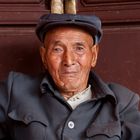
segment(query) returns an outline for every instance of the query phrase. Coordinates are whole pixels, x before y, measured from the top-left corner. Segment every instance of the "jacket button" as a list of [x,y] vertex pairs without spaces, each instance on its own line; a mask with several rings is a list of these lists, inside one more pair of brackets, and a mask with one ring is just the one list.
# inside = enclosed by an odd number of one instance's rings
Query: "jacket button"
[[33,120],[33,116],[30,114],[29,114],[25,116],[25,120],[27,123]]
[[73,121],[69,121],[68,123],[68,127],[71,129],[73,129],[75,125]]

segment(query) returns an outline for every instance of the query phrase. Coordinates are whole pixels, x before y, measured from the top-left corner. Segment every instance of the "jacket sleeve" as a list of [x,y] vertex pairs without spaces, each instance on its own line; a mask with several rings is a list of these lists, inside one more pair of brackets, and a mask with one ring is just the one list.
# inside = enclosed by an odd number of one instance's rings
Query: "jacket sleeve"
[[124,140],[136,140],[140,139],[140,113],[138,109],[139,97],[135,95],[134,94],[130,101],[124,109],[120,114],[120,116],[122,123],[122,129],[123,135],[122,135]]
[[113,90],[117,99],[118,103],[117,103],[119,111],[118,110],[119,114],[122,127],[122,139],[120,140],[140,140],[140,119],[139,102],[139,96],[128,89],[119,85],[114,86],[113,84],[111,87]]
[[[10,86],[9,80],[1,82],[0,83],[0,140],[10,140],[9,135],[10,133],[8,129],[7,118],[7,114],[8,108],[10,101],[10,90],[9,86]],[[11,73],[9,77],[13,76],[12,75]],[[11,79],[10,82],[13,80],[10,78]]]

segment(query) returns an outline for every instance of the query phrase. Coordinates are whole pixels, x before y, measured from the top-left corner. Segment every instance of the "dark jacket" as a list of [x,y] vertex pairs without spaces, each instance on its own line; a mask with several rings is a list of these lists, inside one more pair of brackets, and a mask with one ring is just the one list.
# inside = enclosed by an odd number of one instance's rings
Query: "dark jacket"
[[40,76],[35,78],[22,74],[11,72],[7,81],[0,84],[0,140],[63,140],[140,140],[140,114],[138,108],[139,97],[131,91],[119,85],[113,83],[107,84],[102,81],[98,76],[93,73],[90,74],[89,84],[91,84],[93,95],[93,99],[80,104],[74,111],[70,106],[59,93],[56,88],[53,82],[50,77],[44,76]]

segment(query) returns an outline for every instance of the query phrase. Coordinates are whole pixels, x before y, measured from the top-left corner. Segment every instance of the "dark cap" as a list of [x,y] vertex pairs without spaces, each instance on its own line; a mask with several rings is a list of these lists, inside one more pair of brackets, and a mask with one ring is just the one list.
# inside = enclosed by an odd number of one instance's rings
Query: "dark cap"
[[36,33],[41,42],[44,42],[44,38],[47,31],[54,27],[66,25],[71,25],[75,26],[80,27],[85,30],[90,34],[91,34],[94,39],[95,44],[98,44],[100,41],[102,36],[101,21],[99,18],[93,15],[91,16],[75,14],[46,14],[48,15],[43,15],[40,19],[36,28]]

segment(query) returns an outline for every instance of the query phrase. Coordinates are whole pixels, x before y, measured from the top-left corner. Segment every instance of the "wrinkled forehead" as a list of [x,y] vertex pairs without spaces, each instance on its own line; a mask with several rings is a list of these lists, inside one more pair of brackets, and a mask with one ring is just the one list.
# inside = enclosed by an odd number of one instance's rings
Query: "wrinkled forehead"
[[[80,27],[72,25],[66,25],[64,26],[58,26],[51,28],[46,32],[44,42],[45,44],[46,40],[50,39],[51,38],[49,37],[54,38],[55,35],[59,36],[59,35],[63,33],[65,36],[65,33],[69,32],[69,35],[70,37],[72,32],[73,33],[77,34],[75,33],[80,34],[82,35],[80,36],[85,35],[85,38],[87,35],[90,39],[91,37],[91,39],[94,45],[94,38],[92,36],[87,30],[83,29]],[[77,38],[76,37],[76,36],[71,36],[73,37]]]

